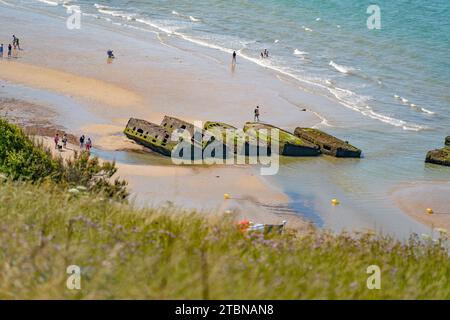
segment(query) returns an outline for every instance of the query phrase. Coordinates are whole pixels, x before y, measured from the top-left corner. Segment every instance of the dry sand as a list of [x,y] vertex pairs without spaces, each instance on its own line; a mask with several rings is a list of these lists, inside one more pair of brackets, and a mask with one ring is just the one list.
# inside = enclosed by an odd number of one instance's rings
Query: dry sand
[[142,102],[142,98],[134,92],[103,81],[87,77],[83,77],[65,72],[23,63],[12,60],[4,59],[0,59],[1,78],[9,81],[18,83],[37,88],[44,89],[79,98],[91,100],[112,106],[118,106],[122,107],[127,106],[137,105]]

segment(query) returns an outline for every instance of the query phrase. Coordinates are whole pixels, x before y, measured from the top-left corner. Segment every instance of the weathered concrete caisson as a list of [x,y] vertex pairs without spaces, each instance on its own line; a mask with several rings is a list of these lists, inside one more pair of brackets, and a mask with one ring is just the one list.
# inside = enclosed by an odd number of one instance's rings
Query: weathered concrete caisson
[[430,163],[447,166],[450,166],[450,136],[445,137],[445,146],[444,148],[432,150],[427,153],[426,157],[425,162]]
[[[271,153],[272,138],[271,134],[272,130],[278,130],[278,143],[279,147],[278,154],[286,156],[317,156],[322,153],[340,157],[361,157],[361,150],[343,141],[316,129],[298,127],[293,134],[271,125],[257,122],[247,122],[242,131],[228,124],[220,122],[208,121],[204,123],[203,128],[196,128],[193,124],[174,117],[164,116],[160,126],[140,119],[130,118],[124,132],[129,138],[151,149],[164,155],[184,159],[228,158],[235,153],[246,156],[267,155]],[[441,165],[442,157],[446,157],[448,150],[433,150],[426,162],[433,162],[435,157]],[[446,144],[450,144],[450,137],[446,137]],[[180,134],[176,138],[172,134],[176,132]],[[172,138],[178,139],[172,142]]]
[[[216,140],[214,136],[210,135],[201,128],[196,128],[193,124],[174,117],[165,116],[160,125],[155,124],[141,119],[130,118],[124,131],[126,136],[140,144],[166,156],[171,156],[175,158],[189,160],[194,160],[206,158],[224,158],[232,153],[220,139]],[[171,140],[175,132],[179,134],[177,142]],[[182,134],[184,133],[188,134],[189,140],[184,139],[188,137]]]
[[211,121],[207,121],[204,125],[204,130],[214,138],[212,139],[220,140],[223,144],[227,146],[227,152],[235,153],[240,155],[253,156],[259,155],[259,151],[258,142],[257,138],[253,136],[245,134],[243,130],[240,130],[235,127],[225,123]]
[[[286,131],[271,125],[257,122],[247,122],[244,127],[244,132],[255,137],[259,139],[259,143],[264,142],[267,146],[271,147],[271,130],[278,130],[279,137],[278,141],[279,145],[279,154],[286,156],[292,156],[296,157],[301,156],[317,156],[321,153],[319,147],[312,143],[304,139],[302,139]],[[267,135],[263,133],[260,129],[267,129]]]
[[[180,133],[186,131],[190,136],[190,141],[186,141],[180,137],[179,143],[176,150],[172,153],[179,158],[185,158],[193,160],[203,158],[203,137],[201,128],[195,128],[194,124],[188,122],[177,118],[165,115],[160,125],[171,134],[174,132],[178,132]],[[189,152],[191,156],[189,158],[186,153]]]
[[171,133],[166,130],[162,127],[156,124],[145,121],[140,119],[130,118],[125,128],[124,133],[128,138],[133,140],[142,145],[149,148],[154,151],[162,154],[170,157],[172,151],[176,144],[170,140]]
[[351,145],[347,142],[341,140],[320,130],[311,128],[305,128],[297,127],[293,133],[298,137],[308,141],[320,147],[321,152],[325,154],[337,157],[352,158],[360,158],[361,154],[361,150]]

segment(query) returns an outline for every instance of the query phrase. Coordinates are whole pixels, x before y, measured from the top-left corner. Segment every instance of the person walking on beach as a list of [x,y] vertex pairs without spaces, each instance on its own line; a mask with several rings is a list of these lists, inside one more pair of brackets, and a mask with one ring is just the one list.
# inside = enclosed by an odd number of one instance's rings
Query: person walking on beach
[[80,145],[80,149],[82,150],[84,146],[85,137],[83,134],[82,137],[81,135],[79,139]]
[[55,148],[56,149],[58,149],[59,141],[59,135],[57,132],[54,138]]
[[67,147],[67,142],[68,140],[67,135],[65,132],[62,139],[63,147],[65,150]]
[[19,42],[19,38],[16,37],[16,41],[15,39],[17,49],[20,50],[21,50],[20,47]]
[[254,111],[254,122],[259,122],[259,114],[260,116],[259,106],[257,106]]
[[3,44],[1,44],[0,47],[0,58],[3,58]]
[[236,58],[237,56],[236,51],[233,51],[232,58],[232,63],[235,64],[236,64]]
[[87,140],[86,145],[86,151],[89,152],[90,152],[90,150],[92,147],[92,142],[90,138],[90,136]]
[[11,56],[12,51],[12,47],[10,43],[8,46],[8,58],[12,57]]

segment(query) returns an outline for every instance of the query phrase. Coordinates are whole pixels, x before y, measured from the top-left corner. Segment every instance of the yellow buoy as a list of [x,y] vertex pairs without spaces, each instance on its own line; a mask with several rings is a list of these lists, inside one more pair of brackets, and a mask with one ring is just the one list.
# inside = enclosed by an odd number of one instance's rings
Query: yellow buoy
[[433,214],[434,212],[431,208],[427,208],[426,211],[427,214]]
[[339,205],[339,203],[340,203],[338,199],[332,199],[331,202],[332,205]]
[[224,197],[225,200],[230,199],[230,196],[227,192],[226,194],[225,192]]

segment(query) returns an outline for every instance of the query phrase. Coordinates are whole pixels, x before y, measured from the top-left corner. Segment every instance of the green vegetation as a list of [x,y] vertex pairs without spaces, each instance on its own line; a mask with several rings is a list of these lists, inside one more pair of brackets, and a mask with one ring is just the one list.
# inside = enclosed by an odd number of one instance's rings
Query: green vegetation
[[117,179],[112,182],[112,177],[117,171],[114,163],[104,162],[100,163],[97,157],[91,158],[88,153],[84,152],[75,154],[74,159],[68,162],[64,162],[61,158],[56,159],[52,157],[51,152],[45,149],[39,142],[33,141],[18,127],[0,119],[0,173],[4,174],[9,178],[13,180],[27,180],[35,183],[39,183],[45,180],[49,180],[62,186],[67,187],[83,186],[93,193],[102,193],[106,196],[118,199],[125,199],[128,194],[126,190],[126,182]]
[[[239,232],[231,218],[209,216],[183,212],[170,207],[153,210],[137,210],[128,205],[86,195],[74,196],[52,185],[35,186],[20,182],[0,184],[0,219],[1,223],[0,244],[0,298],[96,298],[221,299],[240,299],[357,298],[361,299],[384,298],[415,298],[450,299],[450,268],[447,241],[421,243],[415,238],[403,244],[387,238],[381,238],[368,234],[351,235],[343,234],[336,236],[312,229],[305,233],[290,232],[270,237],[259,234],[243,234]],[[78,265],[82,268],[81,290],[68,290],[66,268],[70,265]],[[366,268],[374,264],[381,267],[381,290],[368,290]]]
[[[414,298],[449,299],[450,275],[449,240],[443,235],[439,241],[426,240],[420,241],[415,237],[404,243],[371,234],[333,234],[312,228],[301,233],[291,230],[281,234],[240,233],[232,216],[217,216],[186,212],[169,206],[156,209],[137,209],[125,202],[110,200],[115,195],[97,191],[92,185],[92,172],[97,172],[99,164],[91,159],[75,160],[61,171],[61,164],[31,144],[20,131],[13,131],[22,138],[10,148],[20,155],[22,144],[27,152],[36,152],[36,157],[26,171],[16,171],[3,159],[0,167],[10,178],[0,179],[0,299],[12,298],[33,299],[113,299],[117,298],[182,299],[333,299]],[[65,272],[70,264],[81,267],[81,290],[68,290],[65,284],[69,275]],[[369,290],[366,286],[368,275],[366,271],[369,265],[378,265],[381,269],[381,290]],[[69,192],[73,181],[84,182],[88,187],[84,192]],[[46,179],[44,169],[48,163],[52,163]],[[10,151],[2,146],[3,153],[8,159]],[[26,172],[28,179],[21,179],[21,172]]]
[[8,175],[13,179],[25,179],[35,181],[50,176],[56,179],[55,175],[58,171],[58,163],[52,159],[49,153],[38,147],[26,136],[21,129],[16,126],[8,124],[5,120],[0,119],[0,171]]

